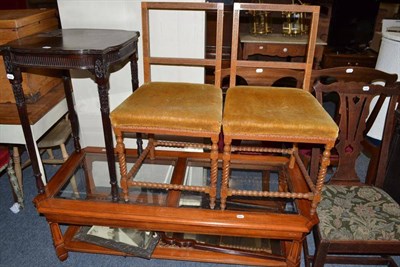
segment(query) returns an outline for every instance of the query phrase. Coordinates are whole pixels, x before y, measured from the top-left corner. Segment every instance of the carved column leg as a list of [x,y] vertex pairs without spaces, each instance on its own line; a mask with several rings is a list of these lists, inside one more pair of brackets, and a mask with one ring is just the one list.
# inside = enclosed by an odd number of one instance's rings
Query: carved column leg
[[224,210],[226,207],[226,200],[229,194],[229,186],[230,166],[231,148],[231,144],[232,140],[231,139],[224,136],[224,145],[222,173],[221,194],[221,210]]
[[[132,92],[133,92],[139,87],[138,74],[137,55],[138,54],[135,54],[131,56],[130,60],[131,74]],[[140,156],[143,151],[143,146],[142,135],[141,133],[137,133],[136,135],[136,139],[137,149],[138,156]]]
[[218,143],[219,137],[217,136],[218,137],[213,137],[211,138],[212,144],[210,155],[211,160],[210,179],[210,190],[209,194],[210,198],[210,208],[213,209],[215,208],[216,195],[217,187],[218,164]]
[[68,108],[69,111],[68,116],[71,123],[72,133],[73,138],[74,142],[75,151],[80,153],[81,148],[79,140],[79,123],[78,118],[74,105],[73,94],[73,90],[69,71],[63,71],[63,77],[62,75],[63,81],[65,94]]
[[330,151],[334,145],[330,144],[326,144],[328,145],[325,145],[325,149],[322,155],[320,166],[317,179],[315,188],[314,197],[312,201],[311,206],[310,214],[314,216],[317,206],[321,199],[321,192],[326,175],[328,166],[329,166],[330,162],[330,155],[331,155]]
[[56,254],[60,261],[63,261],[67,259],[68,257],[68,252],[65,248],[64,243],[64,238],[58,223],[55,223],[49,222],[49,225],[52,236],[53,242],[56,252]]
[[95,70],[96,82],[98,86],[98,90],[100,102],[100,108],[101,112],[106,152],[110,178],[112,201],[117,202],[119,197],[117,183],[115,162],[115,158],[113,140],[111,122],[109,116],[110,111],[109,102],[109,97],[108,93],[109,89],[109,85],[108,66],[104,66],[102,59],[97,59],[95,63]]
[[21,123],[26,143],[28,150],[29,157],[30,157],[38,191],[40,194],[44,193],[44,186],[36,152],[36,144],[32,134],[26,104],[23,90],[22,85],[22,77],[20,68],[15,67],[11,66],[9,60],[9,56],[5,55],[4,60],[6,65],[7,75],[12,86]]

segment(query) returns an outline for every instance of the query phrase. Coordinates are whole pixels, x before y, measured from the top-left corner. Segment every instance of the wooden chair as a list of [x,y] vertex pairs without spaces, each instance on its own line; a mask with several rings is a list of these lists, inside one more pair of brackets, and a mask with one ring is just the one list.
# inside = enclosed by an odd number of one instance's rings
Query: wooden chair
[[[232,49],[230,83],[230,87],[227,92],[224,109],[223,122],[224,143],[222,183],[221,188],[221,209],[225,209],[227,197],[235,195],[266,197],[291,198],[304,198],[310,200],[310,214],[313,215],[320,198],[321,189],[329,161],[330,150],[334,145],[338,131],[338,127],[314,97],[308,92],[311,76],[315,47],[319,10],[318,6],[261,4],[235,3],[233,17]],[[293,62],[261,61],[242,60],[237,58],[238,52],[239,28],[240,13],[249,10],[259,11],[282,12],[286,11],[295,12],[304,12],[310,15],[310,30],[306,52],[305,62]],[[289,168],[293,168],[295,162],[299,165],[311,191],[300,195],[295,192],[288,192],[287,188],[281,187],[278,192],[261,191],[236,190],[229,187],[231,152],[242,151],[289,154],[290,158]],[[301,84],[304,91],[296,88],[282,88],[262,86],[235,86],[236,70],[243,67],[253,67],[266,69],[287,69],[301,71],[303,75]],[[324,157],[316,184],[312,183],[298,155],[297,143],[325,144]],[[286,142],[291,144],[291,148],[286,149],[237,146],[232,145],[233,140],[261,141],[282,143]]]
[[[69,157],[66,147],[67,142],[71,136],[72,132],[71,125],[67,115],[59,121],[41,138],[37,144],[41,154],[48,153],[48,158],[42,157],[42,164],[62,165]],[[23,192],[23,181],[22,170],[31,164],[30,158],[21,164],[21,160],[19,151],[19,147],[13,146],[13,156],[15,164],[15,170],[19,185]],[[71,184],[73,188],[74,193],[76,197],[79,197],[78,189],[74,176],[71,180]],[[59,148],[61,152],[61,158],[57,158],[54,156],[53,149],[56,149]]]
[[[317,208],[317,212],[320,222],[313,230],[316,250],[314,256],[309,255],[307,241],[304,242],[305,259],[308,267],[311,259],[314,266],[322,266],[326,263],[358,264],[387,264],[392,262],[390,258],[385,256],[379,257],[357,257],[361,255],[400,255],[400,233],[398,227],[400,223],[400,206],[388,194],[378,187],[362,184],[359,179],[356,184],[357,175],[355,171],[355,161],[361,150],[361,143],[364,138],[364,131],[366,127],[366,120],[369,113],[369,105],[373,97],[382,95],[389,97],[390,101],[386,118],[384,132],[393,132],[395,108],[400,91],[400,83],[384,86],[353,82],[338,82],[327,85],[318,82],[314,87],[318,99],[321,103],[324,94],[335,92],[339,95],[340,102],[339,113],[340,117],[339,124],[340,131],[338,141],[335,147],[338,152],[339,157],[337,169],[323,189],[321,202]],[[390,143],[390,136],[384,133],[381,149],[378,172],[385,173],[387,162],[387,156]],[[377,184],[382,186],[384,181],[377,180]],[[384,176],[377,176],[381,179]]]
[[18,213],[20,209],[24,207],[23,199],[23,195],[21,190],[14,170],[12,158],[11,159],[10,153],[8,148],[4,146],[0,146],[0,174],[3,170],[7,169],[7,171],[14,194],[17,198],[17,202],[10,208],[14,213]]
[[[319,80],[324,84],[328,84],[339,81],[348,82],[352,81],[356,82],[373,83],[379,83],[385,85],[390,85],[397,81],[397,74],[390,74],[373,68],[361,67],[336,67],[324,69],[313,70],[311,80],[313,83]],[[383,95],[376,97],[378,98],[375,105],[368,116],[364,133],[364,138],[361,143],[363,152],[370,157],[366,179],[366,184],[374,184],[376,179],[377,171],[379,162],[380,144],[372,141],[373,140],[366,135],[369,132],[385,100],[385,96]],[[313,161],[311,161],[311,149],[304,148],[299,151],[306,166],[310,165],[310,175],[313,180],[315,180],[317,174],[319,161],[317,157],[313,157]],[[335,93],[331,93],[328,98],[324,96],[323,103],[329,102],[333,103],[332,111],[334,119],[338,121],[338,95]],[[337,166],[338,162],[338,155],[334,148],[331,154],[331,166]],[[355,176],[355,181],[356,183],[360,180]],[[313,153],[318,153],[318,148],[316,148]]]
[[[223,3],[162,3],[142,2],[142,11],[144,75],[144,84],[140,87],[113,111],[110,116],[117,142],[116,148],[120,164],[121,184],[124,200],[129,202],[129,187],[142,187],[164,189],[185,190],[203,192],[209,195],[211,208],[215,207],[218,164],[218,141],[221,128],[222,114],[222,92],[220,88],[220,76],[222,56]],[[178,12],[192,11],[197,12],[217,12],[216,35],[216,59],[189,58],[157,57],[151,55],[150,50],[149,14],[150,10],[174,10]],[[134,177],[146,157],[155,158],[155,150],[156,146],[179,147],[192,147],[210,150],[210,164],[211,172],[209,185],[199,186],[143,182],[135,181]],[[215,67],[215,85],[175,82],[155,82],[151,80],[151,65],[188,66]],[[148,144],[134,164],[131,171],[127,172],[125,153],[124,136],[128,133],[139,133],[148,135]],[[156,140],[154,135],[161,135],[167,138],[182,137],[193,137],[201,139],[211,140],[211,145],[206,143],[196,143]]]

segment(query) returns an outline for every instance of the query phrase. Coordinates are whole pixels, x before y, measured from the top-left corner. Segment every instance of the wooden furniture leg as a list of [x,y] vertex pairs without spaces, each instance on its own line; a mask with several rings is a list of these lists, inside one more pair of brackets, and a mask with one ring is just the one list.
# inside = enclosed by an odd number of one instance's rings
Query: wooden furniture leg
[[48,222],[52,236],[53,242],[56,252],[56,254],[60,261],[65,261],[68,257],[68,252],[65,248],[64,243],[64,238],[58,223]]
[[3,56],[7,65],[8,63],[7,73],[11,75],[9,80],[12,86],[16,101],[16,103],[23,130],[26,143],[28,149],[29,157],[31,158],[33,171],[36,180],[36,184],[38,191],[40,194],[44,193],[44,186],[36,152],[35,143],[30,125],[24,94],[22,86],[22,78],[21,69],[18,67],[12,68],[10,62],[10,55]]
[[287,262],[286,260],[287,266],[294,267],[298,267],[300,266],[301,258],[302,244],[302,240],[294,240],[292,241],[287,241],[285,245],[286,245],[287,248],[289,248],[287,252]]
[[21,192],[23,192],[23,188],[22,171],[21,162],[19,152],[19,150],[17,146],[14,146],[13,149],[13,154],[14,168],[15,174],[17,178],[19,186],[21,190]]

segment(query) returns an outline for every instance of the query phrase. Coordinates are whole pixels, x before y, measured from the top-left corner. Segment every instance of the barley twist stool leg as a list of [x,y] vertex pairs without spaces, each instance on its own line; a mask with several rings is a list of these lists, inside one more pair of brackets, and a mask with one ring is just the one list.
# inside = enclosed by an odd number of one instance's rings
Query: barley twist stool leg
[[323,186],[327,171],[327,169],[330,163],[330,157],[331,153],[330,152],[333,146],[332,144],[327,144],[326,146],[325,144],[325,149],[322,155],[320,166],[316,183],[315,191],[311,206],[311,212],[310,210],[311,215],[313,215],[321,198],[321,191]]
[[221,210],[224,210],[226,207],[226,200],[228,196],[229,192],[229,187],[228,189],[229,184],[230,168],[231,145],[232,140],[225,138],[224,142],[223,163],[222,181],[221,186]]
[[213,137],[212,140],[212,144],[210,156],[211,160],[210,181],[210,190],[209,194],[210,198],[210,208],[213,209],[215,208],[216,195],[217,185],[218,165],[218,136],[217,138]]
[[123,140],[122,133],[117,133],[116,136],[117,141],[116,148],[118,155],[120,169],[121,179],[121,186],[123,193],[124,201],[127,202],[129,201],[129,196],[127,170],[126,163],[125,150],[125,146],[123,142]]

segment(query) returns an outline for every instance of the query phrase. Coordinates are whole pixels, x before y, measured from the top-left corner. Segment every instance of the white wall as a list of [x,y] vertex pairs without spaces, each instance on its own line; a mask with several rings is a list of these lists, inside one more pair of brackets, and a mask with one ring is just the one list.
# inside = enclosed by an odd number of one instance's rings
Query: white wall
[[[141,31],[141,16],[140,12],[141,0],[57,0],[62,28],[81,28],[114,29]],[[193,13],[177,14],[170,11],[152,11],[150,15],[151,25],[151,45],[152,55],[161,56],[181,56],[204,57],[204,45],[205,17],[199,13]],[[104,140],[102,130],[100,108],[96,84],[87,71],[72,71],[72,75],[76,108],[79,117],[81,130],[81,147],[92,146],[104,146]],[[111,111],[126,98],[132,90],[129,63],[124,68],[110,75],[110,105]],[[152,73],[153,80],[203,82],[204,76],[203,69],[199,68],[183,69],[160,67],[156,67]],[[143,83],[142,38],[139,42],[139,59],[138,63],[139,73],[139,83]],[[190,2],[204,2],[204,0],[190,0]],[[134,146],[134,142],[128,144]]]

